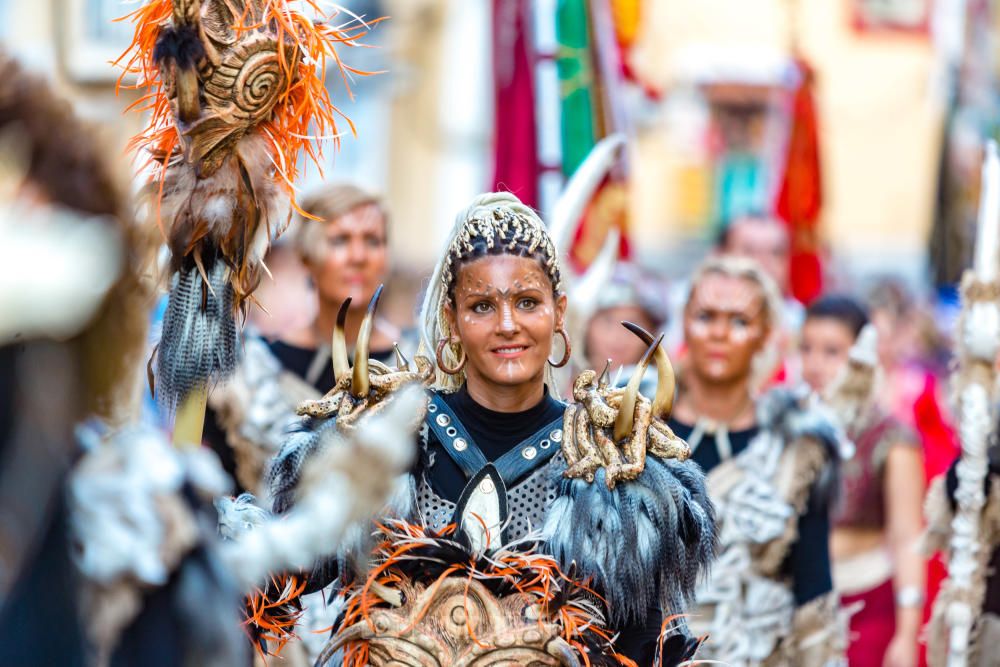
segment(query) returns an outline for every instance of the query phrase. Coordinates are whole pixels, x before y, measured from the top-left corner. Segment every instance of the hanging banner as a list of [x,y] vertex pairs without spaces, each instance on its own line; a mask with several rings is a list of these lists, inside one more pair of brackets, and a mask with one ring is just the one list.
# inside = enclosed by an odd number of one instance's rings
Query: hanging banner
[[493,58],[495,117],[493,190],[504,190],[512,192],[526,204],[536,209],[539,205],[539,170],[534,83],[534,70],[530,24],[530,0],[493,0]]
[[819,216],[822,205],[822,180],[817,116],[813,94],[813,73],[804,61],[798,60],[796,64],[801,76],[793,93],[787,153],[782,179],[774,210],[788,225],[791,249],[790,288],[793,296],[803,303],[809,303],[822,292],[823,282],[818,230]]

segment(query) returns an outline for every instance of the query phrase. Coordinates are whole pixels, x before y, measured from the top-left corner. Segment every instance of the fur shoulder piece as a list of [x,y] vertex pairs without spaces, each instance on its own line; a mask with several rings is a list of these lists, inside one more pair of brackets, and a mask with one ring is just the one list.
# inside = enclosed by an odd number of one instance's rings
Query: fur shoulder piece
[[832,413],[821,404],[811,400],[803,391],[784,387],[776,387],[763,394],[757,401],[756,411],[758,423],[762,428],[780,434],[785,443],[793,443],[803,438],[810,438],[822,444],[827,451],[831,460],[849,457],[851,446]]
[[[265,485],[275,514],[285,514],[295,503],[302,474],[308,462],[327,447],[353,435],[354,428],[341,429],[335,416],[327,418],[304,416],[294,423],[278,454],[271,459],[267,467]],[[426,411],[426,401],[422,401],[413,414],[419,416],[420,422],[411,417],[408,426],[408,433],[412,435],[417,433]],[[396,515],[401,518],[410,518],[413,509],[407,506]],[[359,411],[358,416],[371,416],[381,414],[384,410]],[[393,402],[387,401],[382,408]]]
[[783,387],[777,387],[767,392],[758,399],[756,410],[758,424],[762,431],[770,432],[785,448],[801,446],[806,443],[818,444],[824,453],[826,461],[813,483],[814,499],[827,504],[832,503],[837,492],[840,460],[850,458],[853,453],[853,445],[847,438],[833,414],[821,404],[813,400],[802,390]]
[[714,508],[706,492],[704,476],[697,464],[651,457],[647,457],[645,469],[635,480],[619,484],[610,490],[604,482],[605,469],[599,469],[594,484],[581,479],[559,479],[558,496],[549,510],[543,530],[547,551],[565,568],[576,567],[580,575],[593,578],[598,591],[607,600],[612,623],[617,625],[644,620],[649,609],[660,606],[669,614],[682,613],[693,596],[694,589],[715,555],[717,540]]
[[[406,386],[418,386],[427,388],[433,377],[434,366],[430,359],[417,355],[414,366],[396,348],[397,364],[394,369],[369,358],[369,343],[382,290],[380,285],[369,303],[365,317],[360,328],[354,354],[354,367],[349,366],[344,330],[349,299],[341,306],[334,330],[332,356],[336,381],[334,387],[320,399],[303,401],[295,410],[303,420],[296,425],[268,471],[267,484],[274,500],[274,511],[281,514],[290,507],[303,462],[332,438],[342,436],[351,437],[359,422],[386,411]],[[407,427],[410,436],[418,431],[426,414],[428,401],[425,395],[421,401],[415,401]]]
[[[159,431],[146,427],[131,427],[110,434],[93,424],[79,427],[77,435],[85,452],[69,476],[67,487],[73,560],[81,581],[82,618],[86,619],[86,630],[98,654],[107,657],[120,642],[127,642],[144,607],[155,609],[156,618],[183,619],[214,637],[211,650],[197,639],[187,655],[203,655],[210,663],[229,664],[240,655],[240,639],[234,614],[225,608],[238,600],[230,573],[219,566],[214,542],[201,517],[201,509],[213,497],[226,492],[231,484],[213,453],[206,449],[175,450]],[[198,604],[193,599],[193,582],[197,580]],[[199,596],[210,592],[209,604]],[[210,651],[225,652],[224,660]],[[184,650],[176,636],[180,656]]]

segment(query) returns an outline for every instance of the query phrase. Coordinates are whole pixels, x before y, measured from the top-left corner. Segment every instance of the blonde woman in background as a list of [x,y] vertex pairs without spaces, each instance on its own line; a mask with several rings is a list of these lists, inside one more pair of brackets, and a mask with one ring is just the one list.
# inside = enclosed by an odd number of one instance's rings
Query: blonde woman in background
[[690,614],[693,632],[710,636],[697,657],[742,666],[820,667],[842,661],[847,636],[831,580],[829,548],[829,509],[839,457],[837,429],[803,395],[780,387],[756,396],[754,392],[754,370],[772,342],[782,316],[781,296],[774,282],[753,260],[721,255],[708,259],[695,273],[683,315],[684,341],[688,352],[673,418],[668,422],[676,434],[690,443],[693,459],[706,470],[708,493],[717,508],[721,551],[707,581],[697,592],[697,605]]
[[[267,339],[252,330],[245,333],[242,359],[233,378],[211,392],[204,436],[243,490],[261,493],[265,462],[279,450],[299,402],[321,396],[334,386],[331,358],[331,338],[341,306],[350,299],[343,327],[348,347],[354,347],[367,304],[381,283],[385,282],[389,270],[387,213],[381,198],[353,184],[326,184],[300,201],[301,209],[311,217],[297,216],[295,232],[288,247],[299,259],[310,284],[314,302],[307,323],[284,333],[280,338]],[[369,356],[385,363],[394,363],[393,343],[397,342],[411,353],[415,349],[414,334],[407,334],[383,318],[375,319]],[[274,284],[270,300],[282,299],[282,289],[289,289],[288,298],[298,301],[303,286]],[[303,277],[299,271],[287,271],[285,277]]]

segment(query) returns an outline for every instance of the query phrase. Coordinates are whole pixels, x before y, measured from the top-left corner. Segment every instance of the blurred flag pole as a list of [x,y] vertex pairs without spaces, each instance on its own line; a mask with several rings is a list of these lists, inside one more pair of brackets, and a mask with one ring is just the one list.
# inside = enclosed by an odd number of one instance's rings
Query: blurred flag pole
[[[585,169],[596,174],[586,163],[603,163],[604,156],[591,161],[591,155],[608,156],[608,151],[599,142],[617,134],[629,136],[629,124],[623,103],[625,92],[623,88],[624,70],[616,29],[634,30],[630,22],[638,19],[628,7],[613,5],[607,0],[558,0],[556,11],[556,32],[558,44],[557,68],[560,82],[560,131],[562,154],[562,169],[569,191],[578,172]],[[600,180],[587,188],[591,193],[575,213],[575,219],[560,222],[560,232],[567,242],[559,249],[568,268],[581,275],[601,253],[611,230],[617,228],[619,244],[618,256],[625,260],[631,257],[628,229],[627,151],[615,149],[613,161],[601,167]],[[553,216],[564,214],[568,209],[562,205],[562,211],[553,210]]]

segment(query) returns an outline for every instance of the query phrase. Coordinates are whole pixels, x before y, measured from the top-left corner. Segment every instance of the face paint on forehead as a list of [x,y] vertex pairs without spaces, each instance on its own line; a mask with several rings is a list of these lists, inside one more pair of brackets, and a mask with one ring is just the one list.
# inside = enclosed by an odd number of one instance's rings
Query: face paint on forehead
[[510,284],[498,285],[477,276],[472,271],[460,270],[454,292],[457,300],[462,300],[470,296],[482,296],[507,299],[512,295],[529,290],[537,290],[542,292],[551,291],[548,279],[542,272],[540,268],[534,268],[513,279]]
[[751,320],[763,312],[766,304],[764,296],[756,285],[745,279],[717,280],[709,279],[696,286],[691,302],[694,307],[703,310],[708,310],[743,316]]
[[513,285],[516,290],[538,289],[543,290],[548,287],[548,278],[539,270],[537,271],[527,272],[514,281]]

